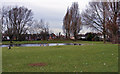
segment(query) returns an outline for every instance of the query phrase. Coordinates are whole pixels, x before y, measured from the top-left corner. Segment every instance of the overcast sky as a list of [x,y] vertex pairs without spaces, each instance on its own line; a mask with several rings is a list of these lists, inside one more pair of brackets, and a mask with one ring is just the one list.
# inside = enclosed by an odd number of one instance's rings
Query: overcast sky
[[[79,4],[79,8],[81,13],[86,7],[86,6],[90,0],[0,0],[1,5],[0,3],[0,5],[4,6],[8,5],[6,6],[17,6],[15,5],[19,6],[23,6],[27,7],[27,8],[32,10],[34,14],[34,19],[38,19],[38,20],[42,19],[47,22],[48,22],[51,30],[55,33],[62,32],[63,34],[62,28],[63,22],[63,18],[67,10],[68,5],[69,7],[71,6],[73,2],[78,2]],[[80,31],[83,33],[86,31]]]

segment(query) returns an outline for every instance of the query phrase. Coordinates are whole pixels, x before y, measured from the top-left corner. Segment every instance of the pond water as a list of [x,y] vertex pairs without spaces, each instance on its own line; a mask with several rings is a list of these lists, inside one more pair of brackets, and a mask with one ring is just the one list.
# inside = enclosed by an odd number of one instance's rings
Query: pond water
[[0,45],[0,47],[7,47],[12,46],[12,47],[16,46],[21,47],[25,47],[38,46],[56,46],[60,45],[58,46],[63,45],[81,45],[83,44],[73,43],[43,43],[41,44],[19,44],[7,45]]

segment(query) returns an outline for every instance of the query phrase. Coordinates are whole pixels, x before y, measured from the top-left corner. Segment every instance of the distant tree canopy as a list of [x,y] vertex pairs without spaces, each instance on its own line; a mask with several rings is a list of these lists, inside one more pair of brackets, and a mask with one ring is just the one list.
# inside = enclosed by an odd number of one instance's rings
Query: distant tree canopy
[[81,19],[79,11],[78,4],[77,2],[74,2],[70,8],[70,10],[68,7],[66,15],[64,16],[63,23],[63,27],[64,33],[65,33],[67,38],[71,37],[70,36],[71,33],[74,37],[76,41],[77,37],[77,36],[79,32],[81,29]]
[[28,30],[30,34],[40,34],[42,30],[44,32],[49,32],[49,24],[41,19],[42,20],[33,20],[31,26],[30,25]]
[[95,33],[86,33],[85,36],[86,36],[86,40],[89,41],[99,41],[100,40],[100,36],[99,38],[98,35]]
[[30,34],[41,34],[41,39],[44,40],[48,39],[49,33],[49,24],[41,19],[42,20],[33,20],[33,22],[31,26],[30,26],[28,31],[29,31]]

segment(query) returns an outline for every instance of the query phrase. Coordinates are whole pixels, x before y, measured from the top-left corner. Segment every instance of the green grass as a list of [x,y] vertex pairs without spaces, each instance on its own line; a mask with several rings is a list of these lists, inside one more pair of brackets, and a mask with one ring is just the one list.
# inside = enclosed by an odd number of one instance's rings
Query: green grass
[[[83,44],[89,43],[98,44],[102,44],[104,42],[102,41],[83,41],[77,40],[79,41],[66,40],[52,40],[48,41],[44,40],[45,41],[13,41],[13,44],[22,44],[35,43],[85,43]],[[10,41],[3,41],[2,44],[10,44]],[[107,43],[109,43],[108,41]]]
[[[38,41],[13,41],[13,44],[21,44],[34,43],[61,43],[65,42],[69,43],[70,42],[74,42],[72,41],[67,41],[69,40],[65,41],[55,40],[46,41],[48,40],[40,41],[42,40]],[[3,41],[2,44],[10,44],[10,41]]]
[[[75,46],[70,45],[64,46],[56,46],[38,47],[14,47],[10,50],[9,51],[6,47],[2,49],[3,55],[2,53],[3,61],[3,72],[117,72],[118,70],[118,45],[112,44],[104,44],[100,43],[96,44],[93,42],[95,44],[91,45]],[[33,67],[28,65],[28,64],[35,63],[40,63],[40,62],[48,64],[46,65],[48,66],[36,67],[35,66]],[[85,42],[88,43],[90,42]]]

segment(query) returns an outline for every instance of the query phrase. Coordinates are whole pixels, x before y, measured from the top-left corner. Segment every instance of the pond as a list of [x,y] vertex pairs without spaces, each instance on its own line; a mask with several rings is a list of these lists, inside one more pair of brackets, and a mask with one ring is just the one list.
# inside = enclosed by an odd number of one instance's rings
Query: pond
[[58,46],[63,45],[81,45],[83,44],[75,43],[42,43],[40,44],[19,44],[7,45],[0,45],[0,47],[7,47],[12,46],[12,47],[16,46],[21,47],[25,47],[38,46],[56,46],[60,45]]

